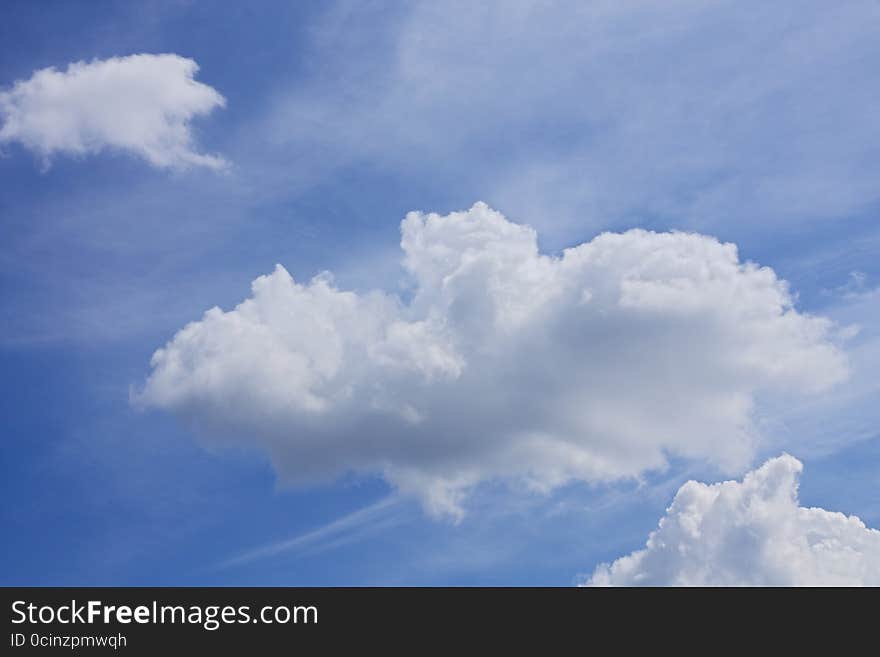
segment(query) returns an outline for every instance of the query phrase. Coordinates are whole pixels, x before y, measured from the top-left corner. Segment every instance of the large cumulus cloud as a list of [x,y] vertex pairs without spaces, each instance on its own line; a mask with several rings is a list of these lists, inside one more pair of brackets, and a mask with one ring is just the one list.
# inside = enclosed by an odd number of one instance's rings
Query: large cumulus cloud
[[64,71],[48,68],[35,71],[29,79],[17,81],[9,90],[0,92],[0,143],[18,142],[41,157],[46,166],[57,153],[81,156],[109,149],[133,153],[159,168],[184,168],[202,166],[216,169],[226,165],[222,158],[196,152],[190,126],[192,117],[207,114],[226,103],[224,99],[214,88],[193,79],[199,68],[194,60],[171,54],[139,54],[70,64]]
[[252,296],[227,313],[216,307],[183,329],[152,357],[152,373],[134,399],[140,404],[171,410],[190,423],[208,445],[259,446],[268,452],[282,480],[294,483],[326,480],[347,471],[381,473],[398,489],[418,495],[431,512],[460,516],[463,497],[471,486],[491,478],[515,480],[544,491],[571,480],[601,481],[634,476],[665,465],[669,456],[703,459],[731,472],[748,466],[759,437],[750,419],[755,397],[775,389],[811,393],[825,389],[847,375],[845,357],[829,340],[830,322],[795,311],[787,286],[770,269],[739,261],[736,247],[703,235],[632,230],[620,234],[606,233],[553,257],[539,253],[536,233],[479,203],[467,211],[445,215],[410,213],[402,223],[403,264],[413,283],[407,300],[379,291],[363,294],[336,289],[329,273],[299,284],[281,266],[254,281]]
[[768,461],[760,468],[747,474],[742,482],[732,481],[709,485],[690,480],[681,487],[657,530],[650,535],[646,548],[597,568],[589,582],[594,585],[732,585],[827,586],[880,585],[880,531],[868,528],[859,518],[817,508],[801,508],[798,503],[798,480],[803,464],[787,454]]

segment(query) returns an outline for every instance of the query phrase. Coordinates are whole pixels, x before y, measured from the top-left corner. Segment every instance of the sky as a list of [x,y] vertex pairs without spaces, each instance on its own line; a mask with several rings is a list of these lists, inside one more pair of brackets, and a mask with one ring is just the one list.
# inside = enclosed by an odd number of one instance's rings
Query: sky
[[0,389],[3,585],[352,585],[877,584],[880,578],[880,362],[880,78],[880,4],[874,1],[823,2],[259,2],[243,5],[159,0],[139,2],[7,2],[0,26]]

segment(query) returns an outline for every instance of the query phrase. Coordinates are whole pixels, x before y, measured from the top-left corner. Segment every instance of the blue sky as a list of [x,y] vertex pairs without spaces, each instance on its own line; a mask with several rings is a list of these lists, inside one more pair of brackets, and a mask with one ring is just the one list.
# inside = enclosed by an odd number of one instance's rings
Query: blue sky
[[[876,372],[880,366],[880,226],[880,125],[877,120],[880,7],[876,2],[800,3],[676,2],[662,8],[640,3],[258,3],[240,7],[183,1],[130,3],[10,2],[0,28],[0,92],[41,69],[135,54],[173,53],[199,64],[195,79],[222,94],[225,104],[190,120],[194,149],[224,158],[227,167],[161,167],[122,147],[81,154],[57,152],[46,162],[20,139],[0,145],[0,337],[4,535],[3,585],[164,585],[573,584],[604,563],[641,547],[683,481],[733,478],[785,450],[803,461],[800,503],[859,516],[869,527],[880,527],[880,462]],[[460,522],[431,516],[398,480],[375,472],[348,472],[316,485],[287,486],[263,448],[239,439],[228,449],[183,418],[204,420],[201,408],[140,408],[130,400],[151,373],[151,354],[214,305],[228,311],[250,295],[250,282],[281,263],[297,282],[332,270],[338,289],[413,294],[401,266],[400,223],[408,211],[446,213],[465,210],[483,200],[512,222],[533,225],[542,251],[556,255],[603,232],[638,228],[699,232],[738,245],[740,261],[755,261],[789,282],[798,312],[835,321],[835,344],[851,363],[848,378],[813,396],[757,387],[750,417],[759,438],[745,463],[726,470],[711,458],[671,452],[665,464],[609,481],[575,477],[540,493],[485,476],[469,490]]]

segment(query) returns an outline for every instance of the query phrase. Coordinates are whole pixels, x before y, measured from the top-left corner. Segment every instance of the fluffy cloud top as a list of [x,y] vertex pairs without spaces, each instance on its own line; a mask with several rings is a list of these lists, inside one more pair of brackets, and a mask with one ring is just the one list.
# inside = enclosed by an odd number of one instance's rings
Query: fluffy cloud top
[[257,445],[268,451],[281,478],[293,483],[325,480],[344,472],[379,472],[401,490],[418,495],[431,512],[459,516],[467,488],[490,478],[515,479],[543,491],[573,479],[597,481],[633,476],[666,465],[668,455],[705,459],[732,472],[749,464],[758,436],[750,421],[754,397],[772,388],[817,392],[846,377],[846,358],[828,341],[829,321],[796,312],[786,285],[770,269],[739,262],[736,247],[698,234],[634,231],[602,234],[555,257],[539,254],[535,232],[478,203],[468,211],[445,215],[410,213],[402,223],[404,265],[414,284],[409,301],[378,291],[362,295],[337,289],[328,273],[299,284],[281,266],[254,281],[252,297],[227,313],[216,307],[183,329],[151,358],[153,371],[135,400],[144,405],[172,410],[190,422],[208,445]]
[[788,454],[768,461],[760,468],[747,474],[742,482],[732,481],[708,485],[691,480],[682,486],[656,531],[651,534],[644,549],[597,568],[589,583],[595,585],[738,585],[824,586],[880,585],[880,531],[868,528],[859,518],[817,508],[798,507],[798,478],[803,465]]
[[27,80],[16,82],[10,90],[0,92],[0,143],[18,142],[41,157],[47,166],[55,153],[82,155],[113,149],[132,152],[159,168],[186,168],[192,166],[219,168],[225,164],[222,158],[195,152],[189,122],[194,116],[205,115],[225,104],[225,100],[215,89],[193,79],[199,68],[195,61],[172,54],[140,54],[126,57],[71,63],[64,72],[51,68],[38,70]]

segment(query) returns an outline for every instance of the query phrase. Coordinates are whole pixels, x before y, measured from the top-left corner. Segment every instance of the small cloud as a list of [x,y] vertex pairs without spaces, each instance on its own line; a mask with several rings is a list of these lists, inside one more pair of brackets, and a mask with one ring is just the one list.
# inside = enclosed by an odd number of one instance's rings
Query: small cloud
[[880,289],[875,287],[871,287],[868,282],[868,275],[860,271],[851,271],[848,276],[846,283],[830,290],[826,289],[821,291],[827,295],[841,297],[847,300],[861,300],[876,295]]
[[197,152],[189,124],[193,117],[206,115],[225,104],[225,99],[212,87],[193,80],[199,68],[195,61],[173,54],[139,54],[125,57],[70,63],[64,72],[51,68],[38,70],[28,79],[15,82],[11,89],[0,92],[0,144],[17,142],[40,157],[46,168],[56,154],[81,156],[108,150],[117,150],[135,154],[157,168],[186,169],[192,167],[223,168],[228,164],[222,157]]

